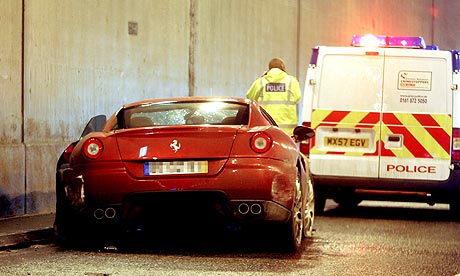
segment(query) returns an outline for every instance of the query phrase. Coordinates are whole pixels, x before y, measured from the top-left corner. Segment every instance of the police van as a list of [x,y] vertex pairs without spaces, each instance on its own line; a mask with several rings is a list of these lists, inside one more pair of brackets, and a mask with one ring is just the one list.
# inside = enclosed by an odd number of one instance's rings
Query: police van
[[311,172],[316,191],[316,212],[322,212],[327,198],[333,199],[341,206],[355,206],[363,200],[383,200],[425,202],[430,204],[449,203],[450,209],[460,214],[460,96],[458,91],[460,82],[460,67],[459,50],[443,51],[434,46],[427,45],[422,37],[398,37],[365,35],[353,37],[351,46],[341,47],[317,46],[313,50],[306,78],[302,111],[302,122],[316,130],[316,134],[309,144],[301,146],[301,150],[309,155]]

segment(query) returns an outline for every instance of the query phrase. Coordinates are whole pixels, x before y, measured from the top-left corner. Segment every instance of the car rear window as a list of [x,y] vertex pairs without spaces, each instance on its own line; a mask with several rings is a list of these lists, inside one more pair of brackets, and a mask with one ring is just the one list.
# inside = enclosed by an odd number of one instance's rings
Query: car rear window
[[142,105],[121,110],[119,115],[122,116],[124,128],[131,128],[157,126],[201,125],[238,125],[247,124],[248,120],[248,105],[230,102],[211,101],[199,102],[167,102]]

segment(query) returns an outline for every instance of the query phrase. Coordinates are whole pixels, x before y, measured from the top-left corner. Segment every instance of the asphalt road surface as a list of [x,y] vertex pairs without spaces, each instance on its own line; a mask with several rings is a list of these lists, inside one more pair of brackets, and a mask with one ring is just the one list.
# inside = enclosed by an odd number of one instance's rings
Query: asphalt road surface
[[372,202],[364,202],[352,210],[342,210],[328,200],[326,213],[316,219],[316,231],[313,238],[305,240],[299,253],[287,253],[277,249],[276,243],[257,237],[250,238],[214,240],[199,239],[189,243],[177,243],[167,240],[157,244],[135,242],[126,244],[122,247],[108,244],[102,247],[73,249],[63,248],[51,242],[20,249],[0,251],[0,275],[73,275],[92,276],[115,275],[386,275],[452,275],[460,275],[460,223],[450,220],[446,205],[429,206],[424,204]]

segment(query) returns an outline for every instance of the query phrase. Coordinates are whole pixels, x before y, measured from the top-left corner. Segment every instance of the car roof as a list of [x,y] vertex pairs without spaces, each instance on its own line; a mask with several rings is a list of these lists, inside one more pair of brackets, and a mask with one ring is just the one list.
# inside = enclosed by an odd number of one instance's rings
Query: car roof
[[230,102],[244,104],[249,104],[252,100],[242,98],[234,97],[229,97],[209,96],[197,96],[193,97],[184,97],[164,98],[152,99],[139,101],[123,105],[124,108],[128,108],[132,107],[146,104],[169,103],[176,102],[174,103],[181,102],[200,102],[207,101],[211,102],[215,101]]

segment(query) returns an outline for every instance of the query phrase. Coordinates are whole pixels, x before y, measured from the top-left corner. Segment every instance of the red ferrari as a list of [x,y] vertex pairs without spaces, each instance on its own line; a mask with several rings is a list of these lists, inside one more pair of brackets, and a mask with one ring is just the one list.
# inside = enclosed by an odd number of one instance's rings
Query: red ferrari
[[236,98],[188,97],[149,100],[123,105],[108,119],[102,114],[91,119],[79,140],[68,146],[62,154],[57,164],[56,185],[57,202],[54,230],[60,240],[75,240],[100,233],[106,234],[164,230],[168,232],[188,232],[191,227],[202,226],[243,228],[249,225],[276,226],[286,246],[295,251],[300,247],[303,238],[312,234],[314,219],[314,195],[306,157],[299,152],[298,142],[314,137],[314,130],[299,125],[291,136],[282,131],[268,113],[254,101]]

